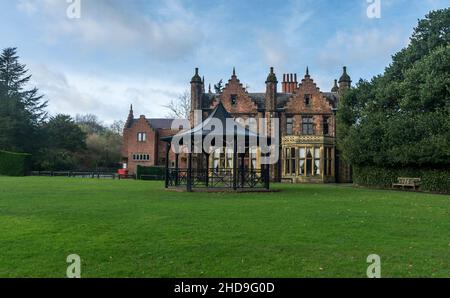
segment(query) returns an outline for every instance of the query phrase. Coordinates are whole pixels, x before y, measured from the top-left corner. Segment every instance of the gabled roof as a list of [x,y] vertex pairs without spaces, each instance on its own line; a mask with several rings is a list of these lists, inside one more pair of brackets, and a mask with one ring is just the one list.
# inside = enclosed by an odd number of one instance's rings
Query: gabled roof
[[[237,137],[238,136],[247,138],[252,137],[259,138],[258,134],[241,125],[240,123],[236,122],[229,112],[228,112],[220,101],[219,103],[206,119],[201,123],[192,128],[177,135],[180,139],[184,137],[188,137],[192,135],[202,135],[203,137],[207,135],[212,137],[220,135],[224,138],[224,142],[227,137],[234,136],[236,132]],[[218,120],[222,124],[222,128],[221,132],[217,127],[214,127]],[[170,142],[172,141],[173,136],[172,136],[162,138],[163,141]],[[233,125],[227,125],[227,119],[233,119]]]
[[327,99],[332,106],[333,108],[337,108],[339,98],[337,94],[333,92],[322,92],[323,96]]
[[170,119],[154,118],[150,118],[152,119],[147,119],[147,121],[150,125],[152,127],[155,129],[171,129],[172,122],[176,119]]
[[[151,127],[156,130],[163,129],[171,129],[172,122],[176,119],[153,118],[149,118],[151,119],[146,118],[145,120],[146,120],[150,127]],[[133,119],[132,123],[131,124],[126,127],[129,128],[130,128],[140,120],[138,117],[137,119]]]

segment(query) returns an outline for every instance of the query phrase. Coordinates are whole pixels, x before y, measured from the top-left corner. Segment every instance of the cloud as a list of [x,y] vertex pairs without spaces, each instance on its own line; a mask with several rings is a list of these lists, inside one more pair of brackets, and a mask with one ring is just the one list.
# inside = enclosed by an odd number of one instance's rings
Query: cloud
[[56,0],[20,0],[17,6],[18,10],[25,13],[30,17],[40,17],[42,22],[47,42],[52,44],[70,42],[81,45],[83,49],[100,50],[104,51],[115,50],[131,50],[145,53],[157,59],[167,60],[180,59],[192,54],[196,45],[202,39],[202,34],[197,29],[198,22],[192,13],[185,9],[180,1],[172,0],[162,2],[161,7],[149,13],[141,13],[145,6],[137,2],[111,0],[81,1],[81,19],[68,19],[66,12],[69,5],[66,1]]
[[32,15],[36,13],[38,9],[35,1],[23,0],[19,0],[17,6],[18,10],[28,15]]
[[263,58],[266,64],[276,67],[285,67],[289,66],[291,61],[299,55],[299,45],[302,41],[302,26],[310,20],[314,13],[308,1],[290,0],[279,12],[279,20],[272,30],[259,30],[257,34],[257,43],[262,53]]
[[389,32],[385,32],[378,29],[370,29],[364,30],[360,29],[356,29],[351,32],[337,31],[335,35],[326,43],[323,49],[319,52],[318,59],[319,66],[340,66],[351,60],[354,63],[361,63],[370,64],[377,63],[379,57],[389,57],[396,51],[407,44],[408,40],[400,30],[392,30]]
[[[44,65],[30,63],[30,70],[33,75],[31,83],[37,86],[49,102],[49,110],[51,114],[63,113],[71,115],[82,114],[95,114],[107,123],[126,118],[129,106],[133,104],[137,113],[144,114],[148,117],[164,117],[167,113],[163,106],[183,91],[185,86],[178,86],[172,82],[162,81],[155,79],[143,79],[138,77],[112,76],[105,74],[90,75],[74,73],[67,74]],[[150,86],[158,86],[157,89]]]

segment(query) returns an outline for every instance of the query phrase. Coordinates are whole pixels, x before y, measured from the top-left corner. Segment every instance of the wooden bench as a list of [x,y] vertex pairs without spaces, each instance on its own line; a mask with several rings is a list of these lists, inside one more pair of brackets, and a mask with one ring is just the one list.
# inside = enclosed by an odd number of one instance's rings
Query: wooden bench
[[421,179],[419,178],[402,177],[398,177],[398,182],[393,184],[393,188],[402,187],[400,188],[405,189],[405,187],[410,187],[414,189],[415,190],[419,188],[420,186]]

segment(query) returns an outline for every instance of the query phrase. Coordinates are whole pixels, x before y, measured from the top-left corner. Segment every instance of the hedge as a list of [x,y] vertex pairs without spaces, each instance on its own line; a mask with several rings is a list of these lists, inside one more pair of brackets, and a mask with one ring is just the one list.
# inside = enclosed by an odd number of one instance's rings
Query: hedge
[[365,167],[357,166],[353,168],[353,182],[359,185],[373,186],[389,188],[396,182],[398,177],[406,177],[421,178],[421,184],[420,188],[422,191],[426,191],[442,193],[450,193],[450,170],[446,169],[428,169],[424,168],[420,169],[414,168],[385,168],[366,166]]
[[0,150],[0,175],[9,176],[25,176],[30,171],[31,159],[31,155],[24,153],[18,153],[3,151]]
[[[136,177],[137,179],[148,180],[164,180],[165,175],[165,171],[164,167],[149,167],[139,166],[138,164],[136,172]],[[140,177],[143,175],[150,175],[154,177]]]

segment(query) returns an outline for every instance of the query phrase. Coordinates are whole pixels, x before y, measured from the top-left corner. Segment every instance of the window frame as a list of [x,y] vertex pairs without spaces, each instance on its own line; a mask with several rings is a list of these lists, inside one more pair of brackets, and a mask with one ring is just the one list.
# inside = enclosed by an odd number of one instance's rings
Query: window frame
[[237,104],[237,98],[238,98],[237,94],[231,94],[230,96],[230,100],[231,106],[235,107]]
[[312,96],[311,94],[305,94],[304,97],[304,105],[307,107],[311,106]]
[[322,123],[322,129],[323,135],[329,135],[330,133],[330,129],[329,131],[330,125],[329,120],[330,122],[330,117],[328,116],[323,116]]
[[314,117],[312,116],[302,116],[302,135],[314,135],[315,131],[314,122]]
[[145,132],[138,132],[137,135],[137,142],[146,142],[147,140],[147,133]]
[[286,135],[293,135],[294,133],[294,117],[292,116],[290,116],[286,118]]

